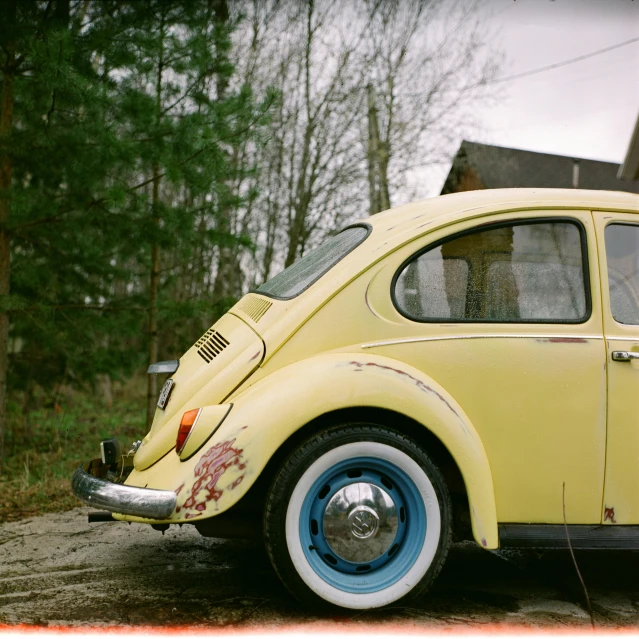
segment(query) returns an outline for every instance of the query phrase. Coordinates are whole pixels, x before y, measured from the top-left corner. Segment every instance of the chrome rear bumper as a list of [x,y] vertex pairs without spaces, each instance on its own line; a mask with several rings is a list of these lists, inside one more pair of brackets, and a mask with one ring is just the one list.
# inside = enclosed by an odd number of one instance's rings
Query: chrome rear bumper
[[87,471],[101,460],[93,460],[84,464],[75,471],[72,480],[72,489],[74,494],[88,505],[105,509],[114,513],[130,515],[156,520],[165,520],[172,514],[175,508],[177,499],[176,493],[172,491],[135,487],[116,483],[96,476]]

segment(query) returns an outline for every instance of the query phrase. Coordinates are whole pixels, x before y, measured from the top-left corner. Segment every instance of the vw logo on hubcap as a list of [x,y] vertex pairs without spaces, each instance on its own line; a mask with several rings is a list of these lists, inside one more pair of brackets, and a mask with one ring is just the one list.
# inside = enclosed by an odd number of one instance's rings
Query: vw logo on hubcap
[[396,536],[398,528],[398,517],[397,508],[390,495],[376,484],[360,481],[344,486],[331,497],[324,511],[323,528],[325,538],[332,552],[344,560],[356,563],[364,563],[371,562],[380,557],[390,548]]
[[352,510],[348,517],[351,528],[351,533],[355,538],[362,539],[366,539],[375,535],[379,527],[379,517],[375,511],[367,506],[359,506]]

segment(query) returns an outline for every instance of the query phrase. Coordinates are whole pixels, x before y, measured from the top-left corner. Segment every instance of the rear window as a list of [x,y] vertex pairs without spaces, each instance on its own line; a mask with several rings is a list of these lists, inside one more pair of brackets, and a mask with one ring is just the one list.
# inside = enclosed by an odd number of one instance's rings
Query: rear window
[[364,241],[371,229],[365,226],[357,226],[348,228],[332,237],[287,268],[260,286],[255,292],[279,299],[290,299],[300,294],[320,278],[351,251]]

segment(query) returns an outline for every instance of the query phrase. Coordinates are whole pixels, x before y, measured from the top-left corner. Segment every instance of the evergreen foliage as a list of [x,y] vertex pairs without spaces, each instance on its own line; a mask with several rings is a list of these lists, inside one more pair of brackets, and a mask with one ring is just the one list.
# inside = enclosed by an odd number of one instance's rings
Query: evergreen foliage
[[[358,0],[297,3],[265,0],[0,0],[0,462],[1,466],[8,397],[28,411],[48,395],[52,406],[72,386],[101,387],[108,407],[111,379],[127,384],[152,361],[177,357],[246,291],[278,272],[345,224],[385,207],[428,194],[426,167],[447,161],[496,71],[496,57],[482,44],[491,40],[478,11],[481,1],[408,0],[386,3]],[[156,376],[150,375],[147,390],[147,424],[157,399]],[[9,433],[12,452],[18,438]]]
[[62,383],[93,383],[98,375],[125,376],[145,365],[150,343],[161,344],[160,354],[183,350],[222,312],[212,301],[209,283],[212,256],[220,240],[227,244],[248,240],[216,231],[219,208],[241,205],[226,184],[252,168],[232,161],[233,150],[248,140],[263,123],[272,96],[257,104],[248,85],[220,94],[219,85],[227,87],[235,70],[229,61],[230,26],[224,0],[197,2],[169,0],[121,1],[53,0],[10,2],[16,18],[0,21],[0,64],[3,95],[12,90],[11,132],[0,139],[0,160],[10,165],[10,189],[0,183],[0,197],[8,213],[0,224],[10,243],[10,290],[0,291],[0,313],[10,320],[8,383],[10,389],[52,388]]

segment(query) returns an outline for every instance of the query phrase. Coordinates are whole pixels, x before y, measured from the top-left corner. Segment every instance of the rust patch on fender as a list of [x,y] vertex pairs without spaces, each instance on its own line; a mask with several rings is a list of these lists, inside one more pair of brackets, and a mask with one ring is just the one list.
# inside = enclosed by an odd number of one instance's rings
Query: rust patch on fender
[[229,489],[230,490],[234,489],[235,488],[243,481],[244,477],[244,475],[241,475],[234,481],[230,484]]
[[536,339],[537,342],[542,343],[587,343],[589,340],[582,338],[560,337],[552,337],[550,338],[542,338]]
[[481,542],[483,547],[486,547],[487,546],[487,542],[485,538],[482,538]]
[[260,356],[261,352],[262,351],[258,351],[249,361],[253,361]]
[[616,523],[615,516],[615,511],[614,507],[610,508],[606,507],[604,509],[604,517],[603,521],[609,521],[614,524]]
[[[190,489],[190,493],[182,505],[175,508],[177,514],[182,510],[191,511],[184,514],[185,520],[200,516],[206,508],[206,504],[211,501],[217,502],[223,494],[223,490],[217,487],[217,482],[228,469],[234,466],[241,471],[245,469],[246,465],[242,460],[243,449],[234,448],[235,438],[215,444],[200,458],[194,470],[195,481]],[[241,483],[244,477],[243,473],[229,485],[228,490],[231,490]],[[177,489],[176,493],[182,489],[184,484]],[[200,496],[203,491],[205,495]]]
[[405,371],[388,366],[379,364],[375,362],[371,362],[363,363],[355,361],[351,361],[348,365],[356,366],[356,372],[363,370],[364,367],[374,367],[392,372],[413,382],[417,388],[426,393],[433,394],[444,403],[453,413],[457,417],[461,419],[459,415],[446,399],[442,395],[420,380],[411,375]]

